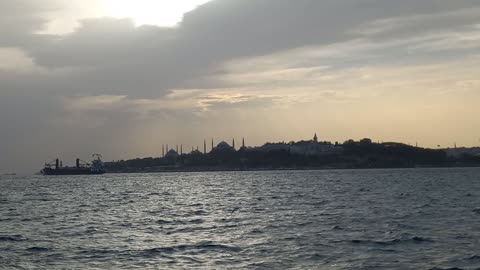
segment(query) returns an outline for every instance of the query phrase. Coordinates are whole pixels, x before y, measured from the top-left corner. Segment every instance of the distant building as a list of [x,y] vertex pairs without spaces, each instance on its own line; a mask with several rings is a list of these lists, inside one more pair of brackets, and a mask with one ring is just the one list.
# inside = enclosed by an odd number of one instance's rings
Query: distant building
[[480,156],[480,147],[476,147],[468,148],[460,147],[462,148],[452,148],[444,149],[444,150],[447,154],[447,156],[457,158],[461,157],[465,155],[476,156]]
[[249,148],[246,150],[253,151],[269,152],[276,151],[289,151],[290,149],[290,145],[285,143],[266,143],[266,144],[260,147],[254,148]]
[[341,147],[326,143],[320,143],[313,141],[303,141],[292,144],[290,147],[290,153],[294,154],[310,156],[319,156],[333,154],[342,151]]
[[332,154],[340,152],[344,149],[341,147],[332,144],[328,142],[318,142],[318,137],[316,133],[312,139],[314,140],[296,142],[284,143],[268,143],[258,148],[250,149],[250,151],[255,151],[255,150],[264,152],[279,151],[287,151],[293,154],[311,156],[319,156]]

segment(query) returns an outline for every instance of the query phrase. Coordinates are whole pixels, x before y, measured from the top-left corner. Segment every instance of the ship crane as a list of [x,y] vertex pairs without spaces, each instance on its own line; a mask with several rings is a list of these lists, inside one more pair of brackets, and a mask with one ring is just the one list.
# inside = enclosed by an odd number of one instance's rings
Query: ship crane
[[77,162],[76,167],[89,167],[91,164],[83,160],[79,159],[77,159]]
[[54,159],[54,160],[45,163],[45,167],[54,167],[59,165],[57,165],[58,163],[58,159]]

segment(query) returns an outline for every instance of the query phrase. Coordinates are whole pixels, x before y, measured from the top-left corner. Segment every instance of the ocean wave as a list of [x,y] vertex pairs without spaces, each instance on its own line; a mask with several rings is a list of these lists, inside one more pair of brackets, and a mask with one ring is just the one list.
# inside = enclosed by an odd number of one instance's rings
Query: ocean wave
[[165,213],[165,210],[161,209],[163,210],[146,210],[142,212],[144,212],[150,215],[156,215]]
[[205,211],[203,210],[195,210],[197,211],[193,211],[188,214],[188,216],[203,216],[209,214]]
[[166,224],[170,224],[175,222],[172,220],[168,220],[160,219],[154,222],[161,225]]
[[145,197],[156,196],[162,196],[162,194],[157,192],[153,192],[146,195],[148,196]]
[[201,207],[204,205],[200,203],[197,203],[189,205],[189,207]]
[[202,219],[178,220],[172,220],[160,219],[156,221],[157,224],[162,225],[169,225],[167,224],[176,225],[180,225],[197,224],[202,224],[206,221]]
[[211,241],[205,241],[194,244],[170,246],[154,248],[143,250],[141,251],[141,255],[148,257],[164,254],[171,254],[179,252],[181,253],[186,252],[202,253],[207,252],[232,253],[236,253],[241,251],[242,249],[239,247],[220,244],[215,243]]
[[189,227],[176,229],[171,231],[167,232],[167,235],[175,234],[180,233],[190,233],[200,231],[207,231],[214,230],[218,228],[217,226],[212,226],[208,227]]
[[51,250],[48,248],[43,247],[39,247],[35,246],[36,247],[31,247],[27,249],[25,249],[29,252],[47,252]]
[[420,237],[413,237],[411,238],[405,239],[401,239],[381,240],[363,240],[355,239],[350,241],[351,243],[356,244],[373,244],[377,245],[386,246],[395,245],[405,243],[417,243],[430,242],[434,242],[432,239]]
[[465,260],[470,261],[480,261],[480,255],[472,255],[472,256],[465,258]]
[[250,230],[250,234],[260,234],[265,233],[265,228],[263,227],[256,227]]
[[239,218],[223,218],[215,220],[215,222],[224,223],[240,223],[244,221],[245,221],[245,219]]
[[127,250],[123,251],[111,249],[83,249],[83,248],[76,252],[77,257],[78,255],[77,259],[86,259],[84,258],[91,260],[98,259],[111,258],[112,256],[119,257],[130,257],[131,253]]
[[0,242],[16,242],[27,241],[27,238],[24,237],[20,235],[0,235]]
[[455,267],[443,268],[437,267],[433,267],[435,268],[431,268],[427,270],[464,270],[466,269]]

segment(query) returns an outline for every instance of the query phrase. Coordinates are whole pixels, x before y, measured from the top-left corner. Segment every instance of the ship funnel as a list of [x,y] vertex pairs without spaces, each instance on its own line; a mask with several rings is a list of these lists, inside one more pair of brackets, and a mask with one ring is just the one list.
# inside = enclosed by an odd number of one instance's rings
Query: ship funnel
[[59,167],[59,161],[58,157],[55,161],[55,167],[58,171]]
[[80,160],[78,157],[76,160],[76,167],[79,168],[80,166]]

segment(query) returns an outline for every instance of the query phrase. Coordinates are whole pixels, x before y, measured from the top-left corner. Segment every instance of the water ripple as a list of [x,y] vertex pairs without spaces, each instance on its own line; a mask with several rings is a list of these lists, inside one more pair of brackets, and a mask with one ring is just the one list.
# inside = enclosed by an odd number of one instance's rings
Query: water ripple
[[480,218],[480,168],[457,169],[304,171],[197,173],[86,176],[12,178],[0,180],[0,269],[321,269],[336,270],[359,269],[459,269],[472,270],[480,267]]

